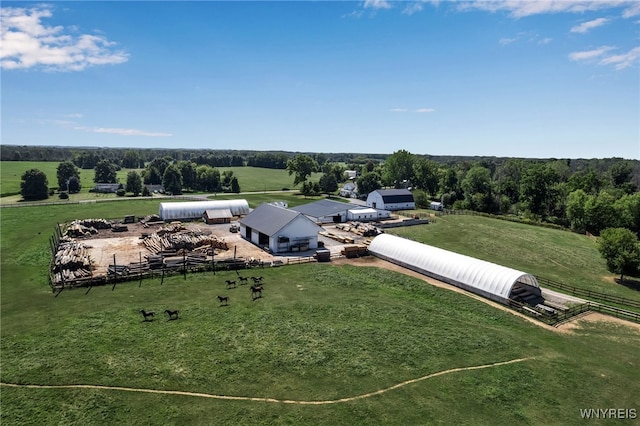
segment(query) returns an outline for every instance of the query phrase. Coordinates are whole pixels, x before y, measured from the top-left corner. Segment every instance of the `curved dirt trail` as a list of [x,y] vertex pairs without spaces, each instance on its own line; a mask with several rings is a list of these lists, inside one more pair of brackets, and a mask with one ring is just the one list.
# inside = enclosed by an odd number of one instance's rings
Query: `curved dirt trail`
[[305,405],[326,405],[353,401],[379,395],[413,383],[440,376],[456,372],[491,368],[509,364],[522,362],[533,359],[533,357],[529,357],[483,365],[457,368],[450,369],[434,373],[414,379],[408,380],[389,387],[372,392],[351,397],[332,400],[306,401],[302,400],[283,400],[272,398],[219,395],[203,393],[180,391],[141,389],[122,387],[91,385],[37,385],[0,383],[0,386],[23,388],[52,389],[96,389],[159,394],[188,396],[226,400],[247,401]]

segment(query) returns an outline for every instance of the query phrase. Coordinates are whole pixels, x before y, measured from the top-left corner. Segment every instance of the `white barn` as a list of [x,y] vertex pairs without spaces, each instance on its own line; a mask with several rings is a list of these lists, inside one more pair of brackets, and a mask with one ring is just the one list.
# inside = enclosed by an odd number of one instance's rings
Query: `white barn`
[[379,211],[375,209],[369,208],[364,208],[360,209],[351,209],[347,211],[347,220],[354,221],[375,221],[380,218]]
[[250,211],[249,206],[246,200],[243,199],[239,200],[224,200],[202,201],[178,202],[168,202],[160,203],[159,208],[159,215],[161,219],[165,221],[174,220],[182,220],[201,219],[205,211],[212,213],[217,210],[220,211],[229,210],[233,216],[240,216],[247,215]]
[[376,256],[433,278],[451,284],[487,298],[507,305],[510,299],[519,299],[528,302],[534,300],[538,301],[542,298],[540,286],[533,275],[492,263],[388,234],[380,234],[374,238],[369,246],[369,252]]
[[240,220],[240,232],[242,237],[261,247],[268,247],[272,253],[280,253],[296,251],[304,251],[318,248],[318,232],[323,229],[302,213],[269,204],[263,203],[246,216]]
[[413,195],[408,189],[380,189],[370,192],[366,201],[367,206],[375,209],[392,210],[390,211],[400,210],[415,209],[415,203]]

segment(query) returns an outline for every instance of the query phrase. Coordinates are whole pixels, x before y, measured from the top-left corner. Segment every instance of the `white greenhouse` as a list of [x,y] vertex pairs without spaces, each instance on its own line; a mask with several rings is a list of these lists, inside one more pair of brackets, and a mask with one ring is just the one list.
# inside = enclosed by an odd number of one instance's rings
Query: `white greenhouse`
[[380,234],[373,239],[369,247],[369,251],[376,256],[433,278],[456,286],[504,304],[508,304],[509,299],[517,299],[526,301],[541,298],[541,292],[538,282],[533,275],[492,263],[388,234]]
[[249,206],[246,200],[243,199],[239,200],[225,200],[203,201],[177,202],[170,202],[160,203],[159,208],[159,215],[162,220],[177,220],[200,219],[205,211],[229,210],[233,216],[247,215],[250,211]]

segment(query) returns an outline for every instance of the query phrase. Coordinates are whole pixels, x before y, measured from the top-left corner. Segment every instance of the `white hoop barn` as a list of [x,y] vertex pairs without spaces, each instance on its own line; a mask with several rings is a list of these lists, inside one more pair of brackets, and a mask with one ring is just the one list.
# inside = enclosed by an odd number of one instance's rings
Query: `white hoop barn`
[[247,215],[250,211],[249,206],[246,200],[242,199],[238,200],[225,200],[203,201],[177,202],[168,202],[160,203],[159,208],[159,215],[162,220],[178,220],[201,219],[205,211],[229,210],[233,216]]
[[533,275],[492,263],[388,234],[380,234],[373,239],[369,247],[369,252],[378,257],[436,279],[451,284],[487,298],[507,305],[510,299],[520,299],[526,301],[542,298],[541,290],[536,279]]

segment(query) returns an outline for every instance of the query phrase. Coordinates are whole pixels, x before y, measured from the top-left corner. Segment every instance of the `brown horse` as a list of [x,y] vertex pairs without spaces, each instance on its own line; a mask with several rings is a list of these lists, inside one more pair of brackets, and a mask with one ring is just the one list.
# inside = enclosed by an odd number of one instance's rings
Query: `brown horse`
[[221,305],[224,303],[224,305],[228,305],[229,299],[229,297],[227,296],[220,296],[218,295],[217,297]]
[[168,310],[163,311],[169,316],[169,320],[173,320],[178,319],[178,317],[179,311],[177,310],[172,310],[174,311]]
[[236,281],[234,280],[226,280],[227,289],[231,288],[235,288],[236,286]]
[[143,321],[152,321],[155,316],[155,312],[151,311],[140,310],[140,312],[143,316]]
[[262,293],[263,287],[260,285],[254,285],[252,286],[251,287],[252,295],[252,299],[255,300],[256,298],[260,298],[262,297]]

